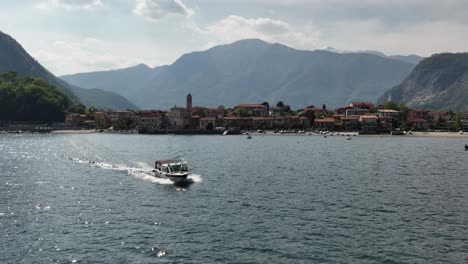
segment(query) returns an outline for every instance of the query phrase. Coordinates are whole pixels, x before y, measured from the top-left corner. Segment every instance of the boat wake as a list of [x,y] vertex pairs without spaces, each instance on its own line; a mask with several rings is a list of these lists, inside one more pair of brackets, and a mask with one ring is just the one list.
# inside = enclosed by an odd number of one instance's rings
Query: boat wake
[[[142,162],[134,162],[139,167],[130,167],[125,164],[121,164],[99,161],[93,161],[83,160],[78,158],[66,157],[67,159],[80,164],[88,164],[93,167],[106,170],[111,170],[116,171],[125,172],[129,175],[133,176],[138,179],[146,181],[160,184],[165,185],[171,185],[175,184],[171,181],[172,180],[155,177],[152,166],[146,163]],[[202,181],[201,175],[191,174],[188,177],[189,183],[197,183]]]

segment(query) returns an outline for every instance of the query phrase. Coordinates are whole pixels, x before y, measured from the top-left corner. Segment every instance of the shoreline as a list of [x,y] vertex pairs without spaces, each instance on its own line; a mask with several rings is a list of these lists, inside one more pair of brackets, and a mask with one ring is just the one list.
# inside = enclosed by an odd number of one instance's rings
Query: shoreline
[[[361,134],[361,135],[357,132],[334,132],[332,133],[328,133],[326,137],[343,137],[347,136],[356,137],[392,137],[415,138],[464,138],[468,139],[468,133],[466,132],[462,134],[458,132],[412,132],[413,134],[400,135],[382,134]],[[218,134],[143,134],[131,133],[127,131],[117,132],[100,132],[95,129],[91,130],[55,130],[48,133],[53,134],[91,134],[95,133],[102,134],[117,134],[140,135],[210,135],[221,136]],[[265,131],[264,133],[250,132],[251,136],[309,136],[322,137],[326,134],[320,134],[313,132],[307,132],[302,134],[298,133],[275,133],[272,131]],[[19,134],[12,132],[6,132],[2,131],[2,134]],[[28,133],[32,133],[24,131],[20,134]],[[228,134],[227,136],[233,136]],[[243,135],[241,134],[235,134],[238,135]]]
[[95,133],[98,131],[94,130],[53,130],[55,131],[51,131],[50,134],[88,134]]

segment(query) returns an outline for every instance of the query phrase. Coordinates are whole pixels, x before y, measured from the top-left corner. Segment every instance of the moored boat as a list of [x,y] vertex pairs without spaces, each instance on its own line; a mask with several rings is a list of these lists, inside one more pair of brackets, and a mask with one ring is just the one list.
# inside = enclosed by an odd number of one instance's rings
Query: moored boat
[[169,179],[176,183],[185,182],[190,172],[187,165],[184,161],[177,159],[173,159],[169,160],[159,160],[155,162],[155,168],[154,172],[156,177],[165,178]]
[[465,150],[468,150],[468,144],[465,144]]

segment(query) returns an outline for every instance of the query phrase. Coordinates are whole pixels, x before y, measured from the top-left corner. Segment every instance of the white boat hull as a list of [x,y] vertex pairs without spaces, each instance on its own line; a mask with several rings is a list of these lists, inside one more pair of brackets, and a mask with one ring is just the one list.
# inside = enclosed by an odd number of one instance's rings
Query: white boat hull
[[160,172],[156,170],[155,172],[155,176],[161,178],[169,179],[174,182],[177,183],[183,182],[187,181],[187,180],[189,173],[166,173]]

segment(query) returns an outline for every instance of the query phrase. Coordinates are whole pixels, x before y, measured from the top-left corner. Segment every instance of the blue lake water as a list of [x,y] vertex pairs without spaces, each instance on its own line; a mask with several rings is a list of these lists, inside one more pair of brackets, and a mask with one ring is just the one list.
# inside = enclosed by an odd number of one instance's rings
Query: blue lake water
[[[89,134],[85,135],[0,135],[0,263],[468,263],[468,152],[463,149],[464,139],[443,139],[400,137],[354,137],[349,142],[342,137],[294,136],[256,136],[247,141],[244,136],[157,136]],[[155,159],[180,156],[187,160],[193,172],[191,185],[183,187],[174,186],[170,181],[153,177],[151,171]]]

